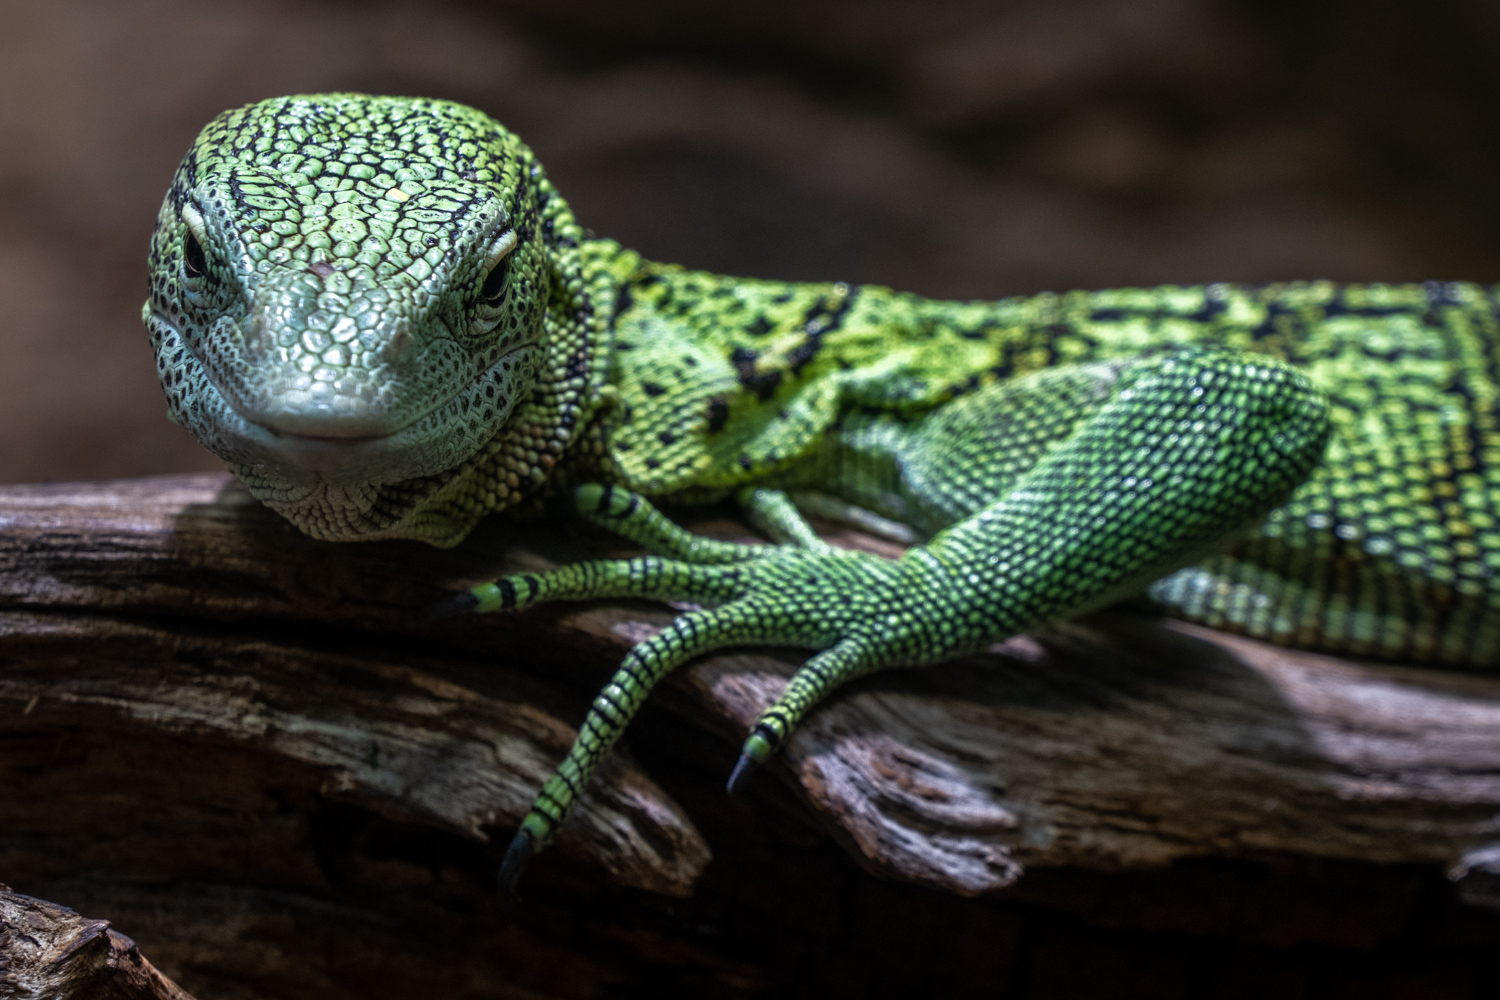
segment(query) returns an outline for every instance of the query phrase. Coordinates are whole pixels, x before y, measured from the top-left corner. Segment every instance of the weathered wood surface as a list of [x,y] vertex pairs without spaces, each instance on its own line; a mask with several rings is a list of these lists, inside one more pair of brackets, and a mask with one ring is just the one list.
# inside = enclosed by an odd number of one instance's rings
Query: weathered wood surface
[[[966,930],[912,951],[827,918],[858,892],[822,857],[807,816],[868,870],[955,895],[987,895],[1195,931],[1225,918],[1215,908],[1306,880],[1231,872],[1208,895],[1167,868],[1184,858],[1271,866],[1372,863],[1322,902],[1273,903],[1277,939],[1374,943],[1414,898],[1410,871],[1448,871],[1469,903],[1500,909],[1500,679],[1309,656],[1125,612],[1102,615],[950,665],[869,678],[822,707],[743,799],[716,791],[750,720],[781,691],[798,659],[793,651],[742,651],[705,659],[665,683],[631,737],[672,780],[670,795],[625,754],[617,754],[556,849],[536,861],[525,906],[496,909],[487,885],[499,853],[597,687],[628,645],[669,621],[671,610],[644,604],[578,604],[423,624],[418,610],[450,590],[500,573],[624,549],[608,536],[576,525],[495,521],[455,551],[401,543],[338,546],[305,539],[218,475],[104,483],[0,488],[0,869],[16,887],[110,919],[150,946],[147,953],[202,996],[398,996],[429,988],[496,996],[585,995],[671,956],[680,982],[708,976],[723,995],[755,995],[768,986],[758,955],[834,947],[902,956],[902,974],[954,968],[981,984],[1006,921],[992,909],[956,909],[919,894],[876,891],[870,920],[904,927],[915,912]],[[1128,907],[1076,882],[1090,872],[1167,872]],[[612,885],[680,899],[707,885],[685,911],[620,896]],[[709,947],[703,926],[733,927],[736,938]],[[705,531],[744,537],[734,522],[704,520]],[[873,540],[835,532],[835,541],[879,548]],[[843,978],[839,995],[859,995],[859,980]],[[688,813],[719,831],[705,839]],[[709,864],[722,844],[728,867]]]
[[194,1000],[150,964],[128,937],[111,928],[108,921],[87,919],[65,907],[13,892],[0,883],[0,998],[65,998],[69,1000]]
[[[258,506],[222,475],[0,489],[0,729],[11,757],[58,752],[28,745],[27,734],[67,727],[84,743],[120,738],[171,740],[195,753],[242,757],[239,768],[276,768],[279,780],[315,794],[476,838],[507,834],[571,736],[589,692],[631,642],[662,626],[671,612],[642,605],[568,605],[422,625],[416,611],[446,591],[487,577],[611,547],[608,537],[550,524],[489,524],[461,548],[444,552],[405,542],[343,546],[308,540]],[[790,780],[865,866],[966,895],[1001,888],[1033,867],[1143,868],[1186,856],[1251,857],[1274,854],[1448,866],[1500,839],[1500,678],[1344,662],[1117,612],[943,667],[874,677],[816,712],[771,770]],[[591,857],[620,883],[685,895],[710,854],[688,817],[637,768],[617,760],[561,841],[562,852]],[[782,688],[796,658],[747,652],[714,657],[681,672],[660,700],[733,743]],[[150,788],[121,776],[115,799],[126,812],[152,801]]]
[[[388,815],[481,838],[485,827],[514,825],[572,740],[574,730],[534,703],[548,700],[536,686],[498,666],[485,679],[489,696],[442,676],[442,664],[411,642],[392,657],[388,640],[413,618],[401,601],[424,601],[433,584],[397,562],[388,581],[348,579],[336,569],[344,550],[301,546],[271,522],[243,532],[239,517],[256,509],[247,503],[214,504],[225,480],[212,476],[183,481],[136,483],[73,490],[7,491],[3,520],[5,612],[0,614],[4,666],[0,681],[12,757],[26,754],[27,734],[67,726],[85,743],[170,739],[196,753],[257,758],[225,772],[274,767],[282,787],[359,804]],[[558,847],[565,853],[593,856],[620,883],[684,896],[711,855],[689,820],[638,770],[617,762],[610,780],[594,787]],[[155,801],[150,779],[137,782],[122,771],[111,807],[132,813]],[[368,627],[370,634],[349,642],[335,632],[293,634],[311,622]]]

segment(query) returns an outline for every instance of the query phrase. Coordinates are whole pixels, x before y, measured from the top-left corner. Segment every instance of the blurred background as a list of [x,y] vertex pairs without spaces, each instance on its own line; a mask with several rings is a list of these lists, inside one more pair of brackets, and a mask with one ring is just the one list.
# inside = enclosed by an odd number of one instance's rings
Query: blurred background
[[166,420],[139,320],[147,236],[169,176],[198,128],[220,109],[283,93],[346,89],[447,97],[482,107],[533,145],[585,225],[660,259],[749,276],[885,283],[940,297],[990,297],[1082,286],[1323,277],[1346,280],[1500,279],[1500,6],[1476,2],[1173,0],[766,0],[738,5],[662,0],[531,0],[444,2],[0,0],[0,481],[98,478],[212,468],[218,463]]

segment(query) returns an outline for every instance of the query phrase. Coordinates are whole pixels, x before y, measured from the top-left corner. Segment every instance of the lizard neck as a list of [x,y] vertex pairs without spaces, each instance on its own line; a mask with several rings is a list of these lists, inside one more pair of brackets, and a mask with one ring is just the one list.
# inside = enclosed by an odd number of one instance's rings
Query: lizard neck
[[[499,510],[515,508],[581,478],[596,479],[610,474],[599,431],[601,414],[610,410],[616,394],[606,388],[616,320],[624,290],[642,265],[639,255],[608,240],[580,239],[559,227],[552,251],[552,284],[545,318],[547,354],[536,383],[505,425],[467,464],[450,472],[422,507],[419,521],[410,522],[400,537],[411,537],[411,526],[424,527],[426,540],[445,546],[461,540],[483,516]],[[582,236],[568,214],[570,230]]]
[[987,378],[1001,377],[1011,352],[1001,322],[1007,314],[1005,302],[955,303],[843,283],[793,283],[739,279],[643,261],[623,282],[617,297],[606,386],[618,404],[599,414],[600,447],[608,461],[606,479],[650,495],[671,494],[682,500],[710,499],[742,483],[774,477],[807,456],[849,405],[913,412],[933,407]]
[[934,300],[881,287],[736,279],[637,260],[633,270],[619,269],[605,391],[617,404],[598,411],[593,478],[681,501],[711,500],[748,481],[782,481],[815,452],[851,410],[913,416],[994,382],[1060,366],[1119,360],[1192,343],[1257,352],[1309,366],[1318,376],[1357,344],[1360,327],[1339,324],[1345,315],[1423,314],[1431,308],[1425,286],[1340,285],[1330,282],[1301,282],[1255,287],[1222,284],[1072,292],[972,302]]

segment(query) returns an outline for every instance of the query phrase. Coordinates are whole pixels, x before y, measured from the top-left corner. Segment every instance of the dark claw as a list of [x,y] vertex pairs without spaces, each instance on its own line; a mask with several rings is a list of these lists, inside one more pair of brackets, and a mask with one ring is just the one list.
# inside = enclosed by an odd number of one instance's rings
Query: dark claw
[[758,723],[743,745],[742,752],[727,782],[727,792],[734,794],[743,788],[756,769],[775,752],[781,738],[775,729],[765,723]]
[[742,790],[749,778],[759,767],[760,761],[747,754],[741,754],[727,782],[727,792],[732,795]]
[[456,616],[473,612],[479,606],[479,599],[470,591],[464,591],[429,606],[421,614],[420,618],[423,623],[429,623]]
[[535,842],[530,831],[522,827],[512,840],[502,861],[497,878],[499,894],[504,899],[513,901],[519,899],[516,889],[517,883],[535,851]]

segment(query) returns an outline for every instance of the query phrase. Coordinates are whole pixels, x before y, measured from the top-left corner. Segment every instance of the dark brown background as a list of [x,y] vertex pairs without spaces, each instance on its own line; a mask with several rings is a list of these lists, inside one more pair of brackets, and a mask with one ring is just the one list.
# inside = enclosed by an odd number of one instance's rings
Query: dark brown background
[[215,467],[186,435],[165,422],[139,322],[147,234],[170,173],[198,127],[219,109],[276,94],[341,88],[450,97],[480,106],[514,128],[536,148],[586,225],[661,259],[756,276],[881,282],[940,296],[992,296],[1080,286],[1315,277],[1354,279],[1498,278],[1500,13],[1478,3],[1213,3],[1202,0],[1048,0],[1006,4],[926,0],[712,4],[647,0],[418,4],[62,0],[0,7],[0,481],[104,477]]
[[[1475,2],[1051,0],[1009,4],[924,0],[720,4],[618,0],[406,3],[0,0],[0,483],[216,468],[217,463],[165,419],[139,318],[147,234],[170,173],[198,127],[221,108],[287,92],[347,89],[442,96],[478,105],[532,143],[585,224],[662,260],[756,276],[881,282],[940,296],[994,296],[1076,286],[1319,277],[1351,280],[1500,279],[1500,10]],[[755,992],[867,995],[913,989],[1034,996],[1480,996],[1500,987],[1500,974],[1483,959],[1493,924],[1463,914],[1434,873],[1329,866],[1283,871],[1185,866],[1165,880],[1131,876],[1060,890],[1066,912],[1014,903],[961,903],[869,879],[826,842],[816,849],[820,881],[763,867],[768,886],[808,885],[806,898],[777,904],[797,945],[757,959]],[[673,786],[719,852],[760,835],[737,805]],[[634,748],[659,773],[713,754],[669,727],[643,727]],[[1185,898],[1228,915],[1210,928],[1172,916]],[[704,885],[709,907],[726,882],[760,877],[717,868]],[[673,906],[648,900],[625,907],[632,919],[656,906],[671,923]],[[579,933],[574,945],[596,957],[616,951]],[[1282,895],[1304,899],[1291,924],[1277,908]]]

